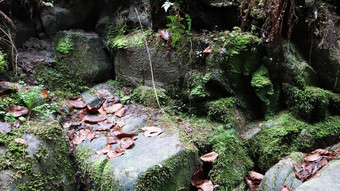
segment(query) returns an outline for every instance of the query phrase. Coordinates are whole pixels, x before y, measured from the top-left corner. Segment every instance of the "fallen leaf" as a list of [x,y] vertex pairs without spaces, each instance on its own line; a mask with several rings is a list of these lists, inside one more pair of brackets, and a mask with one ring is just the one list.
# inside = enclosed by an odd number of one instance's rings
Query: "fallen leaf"
[[12,131],[12,128],[10,124],[4,122],[0,122],[0,133],[6,133],[6,134]]
[[244,178],[247,185],[249,189],[249,191],[256,191],[257,189],[257,188],[253,182],[253,181],[250,180],[246,177]]
[[45,99],[48,98],[48,91],[44,90],[46,89],[41,89],[41,94],[42,92],[43,96]]
[[103,106],[101,107],[97,110],[99,114],[106,115],[107,114],[105,110],[104,108],[103,110]]
[[117,152],[114,150],[110,150],[107,154],[107,158],[109,159],[113,158],[118,157],[124,154],[124,152]]
[[122,128],[123,127],[125,126],[125,122],[123,121],[117,121],[116,125],[117,125]]
[[112,127],[116,124],[113,122],[109,121],[105,120],[107,121],[103,121],[98,123],[98,127],[95,128],[95,130],[99,131],[103,131],[111,129],[111,127]]
[[127,137],[131,138],[135,138],[138,136],[135,134],[121,133],[116,135],[118,139],[126,138]]
[[86,107],[87,105],[87,104],[82,98],[78,98],[74,100],[72,99],[67,102],[73,107],[77,109],[82,109]]
[[91,142],[95,137],[96,134],[94,134],[96,133],[91,131],[87,133],[86,138],[87,140]]
[[86,114],[83,118],[84,121],[87,122],[95,123],[103,121],[107,119],[107,117],[105,116],[87,115]]
[[23,106],[19,106],[14,105],[10,106],[7,110],[7,113],[12,114],[14,114],[12,115],[16,118],[22,116],[27,115],[29,112],[28,108],[27,108]]
[[161,168],[163,168],[162,164],[160,163],[156,164]]
[[115,104],[110,105],[104,104],[103,103],[103,108],[107,113],[111,114],[116,112],[123,107],[123,105],[119,103],[117,103]]
[[20,125],[20,120],[17,120],[13,122],[13,127],[18,128]]
[[251,180],[256,184],[260,184],[260,183],[264,177],[265,176],[261,174],[254,171],[249,171],[248,174],[248,176],[250,179]]
[[158,30],[158,32],[163,39],[168,41],[170,37],[170,35],[168,31],[169,30]]
[[118,138],[115,137],[117,136],[107,136],[107,140],[108,144],[114,144],[118,142]]
[[322,155],[321,157],[319,153],[315,153],[313,154],[308,156],[303,159],[306,161],[311,162],[318,161],[322,159]]
[[153,126],[149,126],[151,127],[143,127],[142,129],[144,132],[144,136],[148,137],[152,137],[157,136],[162,133],[162,131],[159,127]]
[[281,191],[290,191],[289,187],[285,185],[281,186]]
[[95,90],[95,93],[99,99],[112,99],[114,97],[108,90],[104,89],[98,89],[100,90]]
[[78,134],[80,135],[76,135],[72,141],[72,142],[74,145],[78,145],[83,142],[86,138],[87,137],[83,134]]
[[219,155],[215,152],[212,152],[205,154],[200,157],[201,160],[205,162],[212,162],[216,160],[218,156]]
[[130,137],[126,137],[119,139],[119,143],[121,148],[123,149],[127,149],[133,146],[134,144],[134,139]]
[[203,191],[213,191],[214,188],[219,187],[219,185],[215,185],[209,180],[204,180],[202,184],[198,185],[197,188]]
[[25,145],[27,145],[27,141],[25,139],[19,138],[17,138],[13,140],[17,143],[19,143]]
[[199,169],[196,169],[192,177],[191,178],[191,183],[192,185],[197,187],[198,185],[202,184],[205,178],[205,175],[202,168],[197,168]]
[[112,146],[109,144],[107,145],[103,148],[99,150],[95,151],[96,153],[100,155],[100,154],[104,154],[108,153],[111,149]]
[[123,117],[126,111],[127,110],[123,107],[121,108],[117,111],[114,113],[117,117]]
[[210,45],[204,50],[203,50],[202,54],[204,54],[211,53],[213,49],[214,48]]
[[311,151],[312,154],[317,153],[321,155],[326,155],[330,153],[332,153],[327,150],[323,149],[317,149],[315,150],[312,152]]

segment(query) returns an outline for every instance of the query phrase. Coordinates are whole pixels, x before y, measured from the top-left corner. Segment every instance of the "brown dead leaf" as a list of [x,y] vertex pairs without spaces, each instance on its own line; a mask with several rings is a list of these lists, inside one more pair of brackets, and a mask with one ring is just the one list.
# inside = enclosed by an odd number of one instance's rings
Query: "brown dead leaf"
[[97,110],[99,114],[106,115],[107,114],[105,110],[104,111],[103,106],[102,106]]
[[83,119],[85,122],[96,123],[106,120],[108,118],[105,116],[89,115],[85,115],[83,118]]
[[157,136],[162,133],[162,131],[159,127],[153,126],[149,126],[151,127],[144,127],[141,129],[145,132],[144,133],[143,132],[144,136],[148,137],[152,137]]
[[219,155],[215,152],[212,152],[205,154],[200,157],[201,160],[205,162],[212,162],[216,160],[218,156]]
[[12,131],[12,128],[10,124],[4,122],[0,122],[0,133],[6,133],[6,134]]
[[117,121],[116,125],[117,125],[122,128],[123,127],[125,126],[125,122],[123,121]]
[[281,191],[290,191],[289,187],[285,185],[281,186]]
[[119,142],[121,149],[126,149],[131,148],[134,144],[134,139],[130,137],[125,137],[120,139],[119,138]]
[[119,141],[117,137],[115,136],[107,136],[107,140],[108,144],[114,144],[118,142]]
[[199,169],[196,169],[192,177],[191,178],[191,183],[192,185],[197,187],[197,186],[202,184],[204,182],[205,176],[204,172],[202,168],[197,168]]
[[123,117],[126,111],[127,110],[123,107],[121,108],[117,111],[114,113],[117,117]]
[[109,134],[116,135],[123,133],[123,131],[121,127],[117,124],[111,129]]
[[18,128],[20,125],[20,120],[17,120],[13,122],[13,127]]
[[41,89],[41,94],[42,92],[43,96],[45,99],[49,97],[48,96],[49,94],[47,93],[49,92],[44,89]]
[[202,54],[207,54],[212,52],[213,48],[210,44],[205,50],[203,50]]
[[87,104],[82,98],[78,98],[76,99],[72,98],[72,100],[70,97],[70,100],[68,102],[71,106],[77,109],[82,109],[86,107],[87,105]]
[[118,157],[124,154],[124,152],[116,152],[116,150],[110,150],[107,154],[107,158],[109,159],[113,158]]
[[99,99],[112,99],[114,97],[108,90],[104,89],[98,89],[100,90],[95,90],[95,93]]
[[321,157],[319,153],[315,153],[313,154],[308,156],[304,158],[305,161],[310,162],[318,161],[322,159],[322,155]]
[[112,128],[115,124],[114,122],[106,120],[106,121],[99,122],[98,125],[95,130],[99,131],[103,131],[111,129],[111,126]]
[[13,105],[9,107],[6,112],[10,114],[14,114],[12,115],[16,118],[18,117],[27,115],[29,112],[28,108],[27,108],[23,106],[19,106]]
[[105,104],[104,103],[103,108],[107,113],[111,114],[116,112],[123,107],[123,105],[119,103],[117,103],[115,104],[109,105]]
[[125,137],[132,138],[136,139],[137,137],[137,135],[135,134],[121,133],[116,135],[118,139],[127,138]]
[[77,135],[73,138],[72,143],[75,145],[77,145],[83,142],[86,138],[85,134],[80,134],[78,135]]
[[312,152],[311,151],[312,154],[317,153],[321,155],[329,155],[327,154],[332,153],[327,150],[323,149],[317,149],[315,150]]
[[249,189],[249,191],[256,191],[257,190],[257,186],[255,185],[253,181],[249,180],[248,177],[246,177],[244,178],[247,185]]
[[91,142],[95,137],[96,133],[91,131],[87,133],[86,138],[87,140]]
[[95,153],[99,155],[108,153],[111,149],[112,146],[109,144],[107,145],[103,148],[94,152],[97,152]]
[[248,176],[250,179],[251,180],[256,184],[260,184],[260,183],[264,177],[265,176],[261,174],[254,171],[249,171],[248,174]]
[[24,139],[20,138],[16,138],[15,140],[14,138],[14,142],[19,143],[25,145],[27,145],[27,141]]

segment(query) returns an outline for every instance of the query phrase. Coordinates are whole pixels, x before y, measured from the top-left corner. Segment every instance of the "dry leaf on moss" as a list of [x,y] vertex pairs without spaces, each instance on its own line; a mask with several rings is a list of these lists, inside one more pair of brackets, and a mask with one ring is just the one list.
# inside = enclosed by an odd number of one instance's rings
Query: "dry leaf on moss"
[[205,162],[212,162],[216,160],[218,156],[219,155],[215,152],[212,152],[205,154],[200,157],[201,160]]

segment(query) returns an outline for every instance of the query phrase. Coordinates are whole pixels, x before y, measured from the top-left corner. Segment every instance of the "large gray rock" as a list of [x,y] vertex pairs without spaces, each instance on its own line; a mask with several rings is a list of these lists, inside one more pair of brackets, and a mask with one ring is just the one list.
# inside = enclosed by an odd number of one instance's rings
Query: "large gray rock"
[[290,190],[294,190],[303,183],[302,182],[302,181],[296,178],[295,175],[295,170],[293,165],[294,163],[303,159],[304,155],[303,153],[292,153],[291,155],[281,160],[267,171],[259,187],[261,191],[281,191],[281,187],[284,185],[288,187],[289,187]]
[[[105,155],[97,155],[94,151],[104,148],[107,144],[107,139],[104,133],[90,142],[87,140],[76,147],[76,159],[85,177],[89,177],[84,182],[89,182],[91,186],[87,189],[114,190],[174,190],[184,188],[188,190],[190,186],[190,179],[196,168],[200,166],[197,150],[190,142],[186,142],[182,130],[178,129],[175,123],[167,123],[159,119],[154,119],[153,124],[157,124],[163,131],[161,135],[154,137],[145,137],[140,128],[149,124],[148,116],[153,115],[151,110],[146,108],[130,106],[124,117],[114,120],[120,120],[126,122],[122,130],[126,133],[133,133],[138,134],[138,138],[131,149],[127,149],[122,156],[110,159],[107,159]],[[112,145],[113,149],[117,145]]]
[[[146,49],[142,48],[144,47],[142,40],[141,43],[136,46],[128,47],[125,49],[120,49],[116,50],[114,55],[115,67],[115,73],[117,77],[135,86],[140,84],[144,84],[150,86],[152,85],[151,80],[150,66]],[[153,47],[151,44],[150,48],[151,60],[152,60],[154,77],[156,85],[162,87],[176,83],[181,78],[183,78],[188,68],[187,64],[188,60],[187,55],[184,55],[183,52],[168,52],[165,48],[157,47]]]
[[339,175],[340,167],[340,160],[333,160],[320,170],[320,176],[311,179],[305,182],[296,189],[296,191],[312,191],[310,190],[317,191],[336,191],[340,190],[340,173]]

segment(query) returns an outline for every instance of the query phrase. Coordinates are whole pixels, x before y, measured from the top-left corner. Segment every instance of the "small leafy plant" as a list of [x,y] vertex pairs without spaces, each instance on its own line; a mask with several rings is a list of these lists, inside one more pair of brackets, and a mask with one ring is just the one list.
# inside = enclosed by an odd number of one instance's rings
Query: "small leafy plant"
[[73,49],[74,44],[73,43],[71,39],[72,38],[66,37],[68,38],[63,38],[59,40],[56,48],[56,51],[62,54],[65,54],[66,55],[70,53]]
[[6,56],[6,54],[1,51],[0,52],[0,73],[3,73],[7,68],[7,62],[5,58]]
[[26,107],[30,110],[32,110],[32,109],[37,102],[42,98],[42,94],[41,91],[42,87],[40,86],[33,86],[27,91],[23,91],[19,90],[17,93],[20,99],[25,103]]

